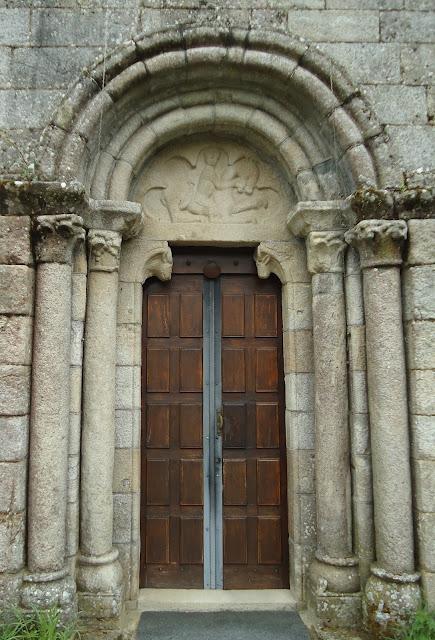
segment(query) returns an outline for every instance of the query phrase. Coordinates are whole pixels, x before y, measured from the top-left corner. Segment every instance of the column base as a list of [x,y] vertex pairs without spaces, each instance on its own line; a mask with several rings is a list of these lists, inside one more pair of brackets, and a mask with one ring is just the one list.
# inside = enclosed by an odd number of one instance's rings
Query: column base
[[361,623],[361,603],[360,582],[358,568],[358,560],[354,557],[337,559],[317,554],[316,558],[312,563],[310,569],[311,595],[311,605],[322,627],[333,628],[357,628]]
[[47,573],[36,573],[24,575],[21,593],[21,606],[25,609],[29,609],[38,608],[47,609],[51,607],[59,607],[63,622],[75,617],[77,610],[76,587],[74,579],[69,574],[68,569],[63,569],[58,571]]
[[102,628],[106,628],[106,621],[119,617],[122,611],[123,597],[123,575],[121,566],[118,559],[118,551],[114,549],[112,551],[101,556],[90,556],[80,555],[77,568],[78,607],[80,612],[83,617],[99,618]]
[[372,574],[367,581],[363,601],[363,614],[364,626],[374,638],[385,638],[397,632],[397,625],[406,623],[421,604],[421,592],[419,583],[420,577],[418,573],[395,575],[373,564],[371,568]]

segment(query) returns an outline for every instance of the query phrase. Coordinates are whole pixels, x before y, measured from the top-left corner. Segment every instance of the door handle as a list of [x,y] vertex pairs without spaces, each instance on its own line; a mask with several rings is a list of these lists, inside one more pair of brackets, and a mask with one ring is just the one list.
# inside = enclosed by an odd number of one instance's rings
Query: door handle
[[223,433],[224,421],[222,409],[220,409],[216,411],[216,433],[217,437],[221,437]]

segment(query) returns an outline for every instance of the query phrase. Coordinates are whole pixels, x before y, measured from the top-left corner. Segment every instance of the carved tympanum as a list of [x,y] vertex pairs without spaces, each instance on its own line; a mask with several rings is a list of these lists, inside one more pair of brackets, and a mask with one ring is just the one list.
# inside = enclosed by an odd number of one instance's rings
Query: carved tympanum
[[262,223],[267,216],[280,216],[285,221],[285,214],[288,209],[288,198],[284,197],[283,183],[269,164],[258,156],[253,150],[231,141],[222,139],[207,139],[200,142],[187,142],[165,149],[157,155],[144,176],[139,180],[134,198],[142,203],[146,218],[160,222],[183,223]]

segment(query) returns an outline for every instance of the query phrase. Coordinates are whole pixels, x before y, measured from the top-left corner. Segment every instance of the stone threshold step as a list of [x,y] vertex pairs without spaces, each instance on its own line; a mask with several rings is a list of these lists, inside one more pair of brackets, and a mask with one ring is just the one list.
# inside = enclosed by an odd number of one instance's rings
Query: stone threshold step
[[149,589],[140,589],[138,601],[138,612],[153,611],[177,611],[181,612],[220,611],[297,611],[296,601],[289,590],[281,589],[249,590],[209,590],[187,589]]

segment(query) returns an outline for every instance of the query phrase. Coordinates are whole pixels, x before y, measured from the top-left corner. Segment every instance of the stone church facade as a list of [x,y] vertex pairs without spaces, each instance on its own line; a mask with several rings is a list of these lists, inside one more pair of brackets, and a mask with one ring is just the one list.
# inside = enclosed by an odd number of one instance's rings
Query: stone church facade
[[[0,607],[59,605],[68,617],[78,610],[89,628],[89,637],[117,637],[136,611],[139,591],[169,576],[163,586],[188,587],[183,571],[207,587],[265,585],[281,567],[297,608],[308,611],[320,637],[353,628],[379,638],[395,622],[407,619],[424,602],[435,608],[434,270],[435,266],[434,175],[434,13],[426,0],[372,0],[362,7],[351,0],[224,1],[208,6],[188,0],[129,2],[0,2],[1,124],[0,247]],[[270,576],[260,583],[239,577],[250,552],[235,561],[252,525],[248,445],[227,441],[230,429],[247,429],[256,424],[255,576]],[[194,443],[191,412],[180,459],[170,462],[171,437],[184,427],[173,406],[200,407],[199,445]],[[186,314],[176,321],[167,300],[183,300],[189,272],[203,285],[187,298]],[[206,323],[217,318],[210,291],[222,301],[222,331],[206,341]],[[234,281],[248,255],[254,302]],[[202,481],[211,459],[220,478],[214,487],[214,507]],[[236,321],[253,313],[255,327],[246,350]],[[257,417],[232,418],[229,410],[252,403]],[[193,326],[194,300],[200,303],[201,336]],[[275,307],[267,283],[276,283],[281,308]],[[252,367],[236,368],[251,352],[257,355]],[[174,544],[180,573],[171,578]],[[253,396],[246,396],[252,369],[255,373]],[[168,496],[179,481],[177,507]],[[239,497],[228,498],[229,484],[240,488]],[[199,499],[192,497],[196,485],[205,488]],[[225,303],[237,310],[225,319]],[[168,472],[166,462],[186,471]]]

